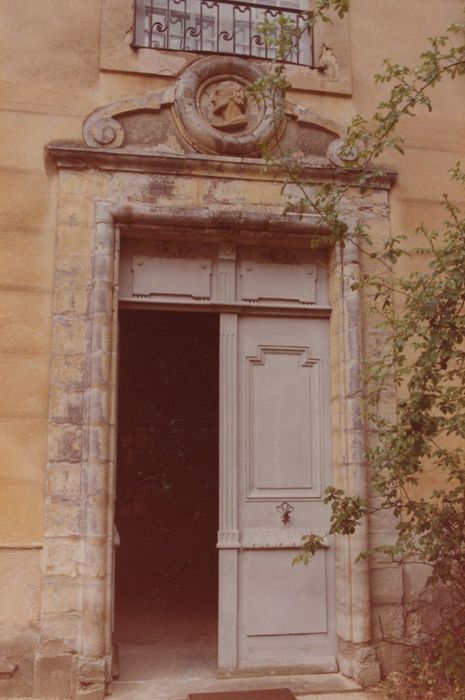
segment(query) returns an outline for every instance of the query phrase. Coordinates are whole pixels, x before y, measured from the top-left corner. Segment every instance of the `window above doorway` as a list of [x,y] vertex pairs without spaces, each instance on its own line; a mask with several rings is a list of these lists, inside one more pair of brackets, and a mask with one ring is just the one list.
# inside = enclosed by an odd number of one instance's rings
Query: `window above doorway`
[[[266,18],[272,20],[274,15],[284,14],[300,22],[306,14],[301,3],[307,3],[312,0],[102,0],[100,55],[100,67],[102,71],[177,77],[190,65],[206,53],[234,54],[250,60],[272,58],[272,48],[255,43],[256,25]],[[310,92],[350,95],[352,91],[349,22],[347,17],[341,20],[336,17],[332,23],[318,23],[308,41],[300,43],[286,67],[286,76],[292,88]],[[202,38],[199,30],[202,26]]]
[[300,0],[267,0],[266,4],[251,0],[149,0],[135,0],[134,36],[133,47],[137,49],[143,48],[227,54],[265,59],[275,59],[277,55],[276,45],[265,39],[262,29],[266,24],[278,26],[281,21],[294,36],[292,48],[286,57],[286,62],[311,67],[315,66],[313,31],[308,25],[308,12],[303,9]]

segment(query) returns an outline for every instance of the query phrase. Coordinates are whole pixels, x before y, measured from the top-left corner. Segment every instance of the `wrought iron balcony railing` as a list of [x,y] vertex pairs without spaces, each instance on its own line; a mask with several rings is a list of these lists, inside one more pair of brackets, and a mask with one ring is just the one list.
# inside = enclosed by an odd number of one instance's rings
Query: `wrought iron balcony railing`
[[[277,56],[276,42],[273,38],[280,29],[280,22],[285,28],[286,36],[291,38],[292,45],[286,53],[286,62],[314,67],[314,51],[313,32],[309,24],[309,12],[291,6],[299,0],[283,0],[286,6],[229,0],[136,0],[135,5],[135,19],[134,48],[145,48],[238,55],[274,60]],[[262,29],[266,25],[270,27],[270,34],[266,39]]]

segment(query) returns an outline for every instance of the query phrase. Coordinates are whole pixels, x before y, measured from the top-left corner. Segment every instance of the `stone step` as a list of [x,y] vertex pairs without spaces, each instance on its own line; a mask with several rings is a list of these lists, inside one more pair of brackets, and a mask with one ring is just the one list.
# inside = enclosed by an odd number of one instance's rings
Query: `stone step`
[[[248,678],[221,679],[200,677],[188,678],[158,677],[152,680],[144,681],[114,681],[112,697],[116,700],[184,700],[189,693],[200,693],[284,688],[288,688],[296,695],[303,699],[325,696],[325,700],[331,697],[340,695],[345,700],[351,700],[350,693],[358,692],[362,690],[359,685],[339,674],[273,676]],[[365,700],[363,695],[354,695],[353,700]]]

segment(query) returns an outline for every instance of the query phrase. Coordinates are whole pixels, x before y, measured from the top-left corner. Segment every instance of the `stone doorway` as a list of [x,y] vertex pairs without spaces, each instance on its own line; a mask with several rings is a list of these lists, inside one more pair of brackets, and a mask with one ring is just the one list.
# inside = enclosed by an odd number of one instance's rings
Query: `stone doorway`
[[119,653],[119,678],[124,681],[151,681],[167,676],[215,674],[217,666],[218,586],[218,559],[216,545],[218,525],[218,447],[219,316],[215,314],[122,309],[120,313],[116,524],[120,541],[116,556],[115,597],[115,639]]
[[[61,677],[62,697],[87,697],[90,686],[95,698],[111,691],[112,641],[111,637],[113,536],[115,406],[117,355],[117,297],[125,303],[143,305],[139,298],[125,293],[121,244],[130,236],[137,238],[140,227],[155,240],[163,232],[178,232],[179,222],[194,235],[213,238],[219,245],[210,295],[196,303],[175,299],[180,308],[221,313],[220,341],[223,371],[220,381],[220,395],[233,399],[225,403],[220,465],[226,496],[221,502],[218,544],[224,571],[235,569],[240,542],[238,538],[236,461],[237,369],[236,363],[238,314],[287,315],[285,304],[243,302],[233,272],[236,267],[234,245],[217,241],[219,230],[224,238],[250,245],[251,232],[260,231],[260,239],[276,246],[305,246],[308,238],[322,234],[314,217],[300,219],[246,209],[222,211],[183,207],[178,210],[125,199],[115,203],[114,192],[128,191],[136,175],[128,171],[95,174],[95,180],[82,178],[82,150],[59,146],[48,149],[64,171],[60,173],[61,208],[72,213],[59,224],[55,280],[48,461],[45,502],[43,633],[35,661],[37,694],[50,696],[57,691],[56,673]],[[353,286],[361,269],[355,244],[334,249],[328,258],[328,288],[311,308],[313,316],[325,318],[331,313],[332,414],[335,418],[332,437],[334,474],[356,494],[365,497],[369,481],[363,463],[364,427],[360,421],[361,295]],[[370,574],[366,563],[355,563],[357,553],[367,547],[369,532],[365,527],[346,545],[336,547],[338,660],[340,670],[366,684],[379,678],[375,651],[371,645]],[[70,597],[70,609],[61,609],[46,593],[57,586]],[[252,165],[240,163],[238,182],[248,185]],[[235,586],[219,590],[219,598],[234,603]],[[107,186],[113,199],[95,201],[96,181],[103,198]],[[230,647],[224,649],[225,667],[238,667],[234,659],[226,657]],[[76,236],[75,225],[87,211],[80,236]],[[138,154],[131,163],[138,169],[145,167]],[[159,307],[174,303],[171,298],[160,298]],[[209,177],[211,172],[202,160],[202,176]],[[280,255],[277,264],[286,269],[286,257]],[[372,196],[384,201],[387,194],[374,192]],[[50,669],[54,669],[53,688],[50,684]],[[150,156],[154,168],[159,156]],[[95,207],[88,207],[94,197]],[[148,183],[153,175],[145,174]]]

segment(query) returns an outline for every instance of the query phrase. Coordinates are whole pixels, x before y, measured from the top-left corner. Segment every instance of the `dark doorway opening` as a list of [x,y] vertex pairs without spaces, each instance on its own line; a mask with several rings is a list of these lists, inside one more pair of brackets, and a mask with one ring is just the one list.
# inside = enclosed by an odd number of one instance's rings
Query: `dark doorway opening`
[[123,680],[149,680],[171,675],[184,676],[217,667],[218,572],[216,542],[218,523],[218,441],[219,316],[211,314],[124,309],[120,313],[116,526],[121,541],[116,553],[115,598],[115,637],[119,651],[119,677]]

